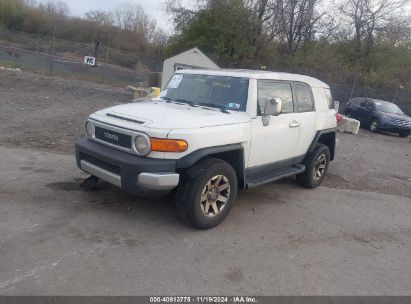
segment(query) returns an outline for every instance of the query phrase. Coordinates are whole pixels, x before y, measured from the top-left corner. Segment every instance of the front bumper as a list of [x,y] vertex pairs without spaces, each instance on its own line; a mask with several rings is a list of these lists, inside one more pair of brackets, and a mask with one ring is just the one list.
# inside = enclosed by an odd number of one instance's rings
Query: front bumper
[[397,124],[393,122],[389,121],[383,121],[380,127],[381,130],[394,133],[406,132],[410,132],[411,134],[411,126]]
[[80,169],[105,181],[121,188],[127,192],[133,194],[147,196],[160,196],[166,194],[178,186],[180,177],[176,170],[176,160],[171,160],[153,159],[145,157],[141,157],[117,150],[95,142],[85,138],[81,138],[76,143],[76,157],[77,165]]
[[394,133],[400,133],[404,132],[404,133],[408,132],[411,133],[411,127],[404,126],[400,126],[396,124],[390,123],[385,123],[380,126],[380,128],[381,130]]

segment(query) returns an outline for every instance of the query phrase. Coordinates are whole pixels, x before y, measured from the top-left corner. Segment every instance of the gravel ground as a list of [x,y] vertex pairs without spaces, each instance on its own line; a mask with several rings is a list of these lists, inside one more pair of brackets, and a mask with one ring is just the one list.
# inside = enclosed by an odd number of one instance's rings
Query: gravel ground
[[[84,133],[84,123],[88,115],[98,109],[121,103],[131,102],[132,95],[123,89],[74,80],[63,80],[22,72],[0,71],[0,132],[0,146],[32,148],[68,154],[72,154],[75,140]],[[340,134],[336,161],[332,164],[329,175],[325,182],[325,186],[333,188],[357,190],[399,195],[411,198],[411,145],[408,138],[404,139],[397,136],[386,134],[372,134],[362,129],[359,135]]]
[[132,99],[132,95],[124,89],[75,80],[69,80],[38,75],[24,72],[0,71],[0,116],[1,122],[0,127],[1,133],[0,138],[2,145],[48,150],[66,153],[72,153],[74,140],[84,133],[84,122],[89,114],[101,108],[128,102]]
[[246,192],[240,192],[236,203],[228,218],[214,230],[200,231],[187,227],[177,219],[173,200],[167,198],[159,201],[129,196],[116,188],[103,184],[100,190],[91,192],[83,191],[79,186],[86,175],[76,168],[73,156],[34,150],[0,147],[0,291],[0,295],[263,295],[411,295],[411,199],[395,195],[320,187],[314,190],[303,189],[287,181],[269,184]]
[[76,168],[73,153],[74,140],[83,133],[83,125],[88,114],[99,108],[130,101],[132,97],[123,90],[84,82],[54,79],[22,72],[0,72],[0,295],[284,295],[411,295],[411,168],[409,140],[386,134],[373,134],[363,131],[357,136],[340,133],[337,156],[323,185],[315,190],[307,190],[296,186],[294,180],[287,180],[239,193],[238,200],[229,217],[214,230],[198,231],[185,226],[176,218],[174,203],[170,197],[160,201],[132,197],[104,183],[99,191],[85,192],[79,186],[87,175]]

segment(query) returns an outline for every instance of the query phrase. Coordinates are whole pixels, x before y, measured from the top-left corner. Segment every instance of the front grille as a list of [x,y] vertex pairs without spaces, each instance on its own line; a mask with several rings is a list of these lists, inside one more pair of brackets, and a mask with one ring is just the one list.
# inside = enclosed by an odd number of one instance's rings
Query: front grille
[[80,159],[85,161],[100,168],[110,172],[117,175],[121,175],[121,168],[117,166],[111,164],[95,158],[93,157],[82,153],[80,156]]
[[96,126],[95,129],[95,137],[100,140],[111,144],[125,148],[130,149],[132,148],[132,137],[129,135],[124,134],[116,132]]
[[397,120],[399,119],[395,120],[395,123],[401,126],[411,126],[411,122],[410,122],[403,120]]

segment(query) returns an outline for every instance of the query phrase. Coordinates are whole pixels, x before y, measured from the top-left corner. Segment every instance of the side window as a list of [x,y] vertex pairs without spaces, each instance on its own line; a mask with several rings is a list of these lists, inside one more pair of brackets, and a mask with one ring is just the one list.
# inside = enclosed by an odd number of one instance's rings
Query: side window
[[360,106],[365,108],[368,102],[367,100],[363,100],[360,105]]
[[309,112],[314,111],[314,104],[311,89],[308,85],[300,84],[295,84],[296,100],[297,100],[298,110],[300,112]]
[[366,108],[372,110],[376,109],[375,108],[375,105],[373,101],[368,100],[366,104]]
[[293,96],[292,93],[291,84],[287,83],[259,80],[258,83],[258,115],[264,114],[265,105],[266,101],[276,98],[281,98],[283,102],[283,114],[290,113],[294,112]]
[[355,98],[355,100],[353,104],[357,107],[361,106],[361,105],[364,100],[363,98]]
[[358,106],[359,102],[360,104],[360,99],[358,98],[353,98],[351,102],[352,105]]

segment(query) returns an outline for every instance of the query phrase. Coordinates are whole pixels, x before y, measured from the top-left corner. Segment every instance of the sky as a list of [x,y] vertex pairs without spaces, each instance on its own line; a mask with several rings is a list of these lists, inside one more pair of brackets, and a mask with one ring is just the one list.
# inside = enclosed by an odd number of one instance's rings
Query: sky
[[[158,26],[167,32],[171,32],[171,26],[169,23],[169,18],[164,11],[163,6],[164,0],[129,0],[125,1],[111,0],[66,0],[65,2],[69,4],[72,15],[81,17],[87,12],[91,10],[109,10],[113,11],[117,6],[125,2],[140,4],[148,15],[156,19]],[[183,3],[188,5],[191,1],[189,0],[184,0]]]
[[[70,5],[71,15],[82,17],[87,11],[100,9],[98,10],[112,11],[119,5],[125,2],[140,4],[144,9],[147,14],[152,17],[157,21],[157,25],[161,28],[168,33],[170,33],[172,29],[169,21],[169,17],[164,11],[164,6],[163,4],[165,0],[66,0],[65,2]],[[182,0],[182,2],[185,6],[189,6],[194,2],[190,0]],[[409,5],[406,10],[411,13],[411,0],[408,0]]]

